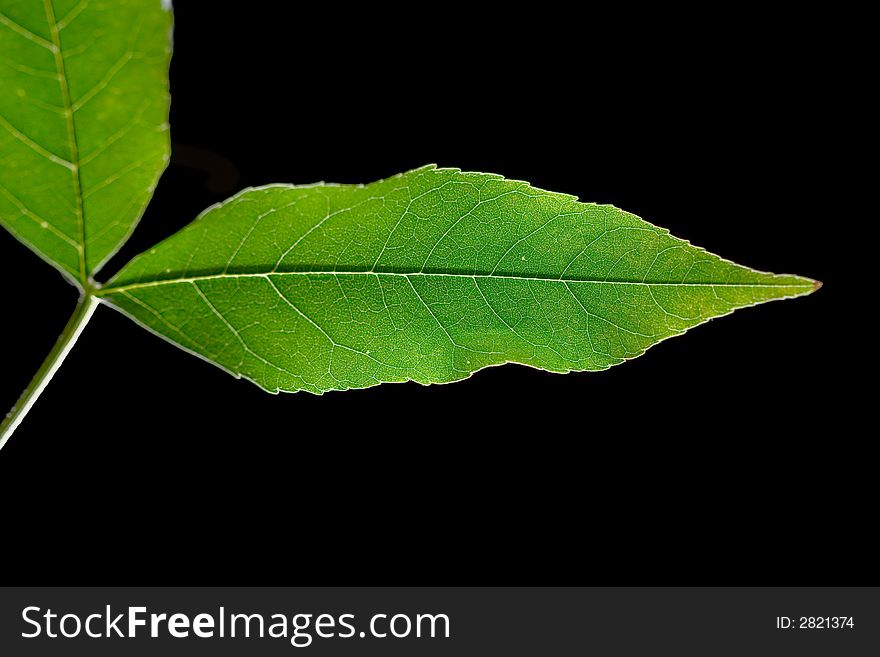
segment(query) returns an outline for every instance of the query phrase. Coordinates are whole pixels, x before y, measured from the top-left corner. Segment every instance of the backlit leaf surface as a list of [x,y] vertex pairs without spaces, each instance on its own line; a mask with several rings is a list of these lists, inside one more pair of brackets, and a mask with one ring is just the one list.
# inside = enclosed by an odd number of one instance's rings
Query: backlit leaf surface
[[127,238],[139,218],[168,159],[168,71],[171,17],[158,0],[1,0],[0,9],[0,224],[78,284],[84,284]]
[[763,273],[722,260],[616,207],[582,203],[571,196],[547,192],[493,175],[427,167],[368,185],[274,185],[245,191],[206,212],[184,230],[129,263],[101,293],[103,299],[167,339],[268,390],[321,392],[410,380],[433,384],[459,380],[484,367],[514,362],[556,372],[604,369],[636,356],[655,343],[737,308],[812,292],[815,282],[798,276]]

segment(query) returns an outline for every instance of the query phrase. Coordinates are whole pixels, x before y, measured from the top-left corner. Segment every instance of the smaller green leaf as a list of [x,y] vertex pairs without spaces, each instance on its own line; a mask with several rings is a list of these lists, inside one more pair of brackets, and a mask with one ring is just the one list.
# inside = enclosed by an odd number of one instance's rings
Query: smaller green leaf
[[426,384],[458,381],[485,367],[512,362],[556,372],[601,370],[642,354],[649,346],[737,308],[811,293],[818,284],[808,278],[760,272],[720,259],[616,207],[581,203],[571,196],[543,191],[499,176],[428,167],[368,185],[276,185],[248,190],[208,210],[187,228],[129,263],[101,293],[104,300],[166,339],[270,391],[307,391],[315,393],[410,380]]
[[170,149],[168,133],[170,35],[171,15],[158,0],[127,2],[91,2],[87,0],[0,0],[0,133],[0,223],[17,238],[82,286],[129,236],[144,209],[167,162]]

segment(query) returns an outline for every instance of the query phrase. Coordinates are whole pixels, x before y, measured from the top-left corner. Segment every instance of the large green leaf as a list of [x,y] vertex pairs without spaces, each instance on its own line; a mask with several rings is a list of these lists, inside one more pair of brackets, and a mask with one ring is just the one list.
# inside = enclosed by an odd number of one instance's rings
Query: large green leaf
[[0,222],[15,236],[79,284],[86,282],[127,238],[139,218],[168,159],[168,71],[171,17],[158,0],[113,1],[79,0],[0,0]]
[[581,203],[573,197],[544,191],[497,176],[428,167],[369,185],[272,186],[247,190],[208,211],[184,230],[132,261],[101,293],[103,299],[169,340],[270,391],[327,391],[409,380],[425,383],[457,381],[484,367],[512,361],[556,372],[603,369],[638,355],[657,342],[736,308],[812,292],[816,284],[811,279],[753,271],[703,251],[616,207]]

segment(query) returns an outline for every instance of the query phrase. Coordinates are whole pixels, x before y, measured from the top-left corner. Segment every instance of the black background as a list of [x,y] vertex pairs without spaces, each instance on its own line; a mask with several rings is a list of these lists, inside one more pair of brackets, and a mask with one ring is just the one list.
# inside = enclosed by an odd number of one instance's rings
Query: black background
[[[821,47],[785,19],[727,16],[690,30],[674,16],[643,34],[626,22],[607,22],[542,9],[483,17],[473,7],[360,14],[329,7],[311,15],[297,3],[178,3],[171,80],[174,157],[136,234],[99,277],[103,281],[130,258],[188,223],[199,211],[243,187],[274,182],[367,182],[430,163],[503,174],[588,200],[613,203],[727,258],[759,269],[806,275],[826,283],[811,297],[741,311],[654,347],[644,357],[602,373],[554,375],[517,366],[490,369],[450,386],[388,385],[357,392],[269,396],[150,335],[111,309],[100,308],[68,360],[0,456],[4,576],[25,581],[243,581],[499,583],[862,583],[876,572],[867,558],[869,522],[866,441],[847,427],[847,402],[840,400],[841,344],[835,335],[840,278],[827,228],[836,200],[828,186],[827,138],[815,90],[834,84]],[[10,407],[63,327],[77,295],[56,273],[4,232],[0,237],[0,278],[6,281],[0,402]]]

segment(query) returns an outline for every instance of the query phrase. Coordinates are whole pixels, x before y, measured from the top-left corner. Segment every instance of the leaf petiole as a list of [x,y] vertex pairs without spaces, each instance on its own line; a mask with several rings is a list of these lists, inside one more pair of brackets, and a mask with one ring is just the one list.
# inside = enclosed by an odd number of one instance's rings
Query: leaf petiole
[[74,312],[50,353],[16,403],[0,424],[0,450],[2,448],[37,400],[67,356],[99,304],[98,298],[94,295],[93,290],[88,290],[80,299]]

